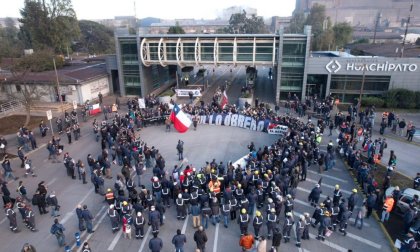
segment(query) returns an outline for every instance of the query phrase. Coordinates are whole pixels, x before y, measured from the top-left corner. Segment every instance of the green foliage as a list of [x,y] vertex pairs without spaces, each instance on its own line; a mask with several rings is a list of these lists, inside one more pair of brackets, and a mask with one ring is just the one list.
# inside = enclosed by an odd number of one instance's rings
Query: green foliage
[[29,48],[39,49],[52,48],[57,52],[65,52],[67,47],[70,46],[72,41],[78,37],[80,32],[75,12],[72,6],[71,0],[49,0],[45,1],[25,0],[25,7],[20,11],[22,18],[18,20],[22,23],[20,38],[24,40],[26,46]]
[[335,43],[336,46],[340,47],[340,48],[345,46],[347,44],[352,40],[352,36],[353,30],[349,23],[343,22],[342,23],[338,23],[335,25],[334,25],[332,29],[334,33]]
[[81,34],[79,42],[72,47],[74,51],[87,52],[90,54],[98,54],[115,53],[115,41],[113,35],[113,31],[109,28],[103,25],[93,21],[82,20],[78,22]]
[[336,47],[340,48],[344,46],[351,41],[353,29],[348,23],[338,23],[333,26],[329,17],[326,16],[325,6],[316,3],[312,7],[309,14],[305,19],[304,13],[300,12],[295,12],[291,20],[290,26],[284,31],[287,33],[302,33],[305,25],[310,25],[312,28],[312,50],[316,51],[319,50],[335,50]]
[[184,29],[180,26],[178,22],[177,21],[175,26],[173,26],[169,27],[169,29],[167,33],[168,34],[185,34],[185,33]]
[[402,108],[407,109],[420,108],[420,92],[415,92],[410,90],[399,88],[401,89],[393,89],[388,91],[385,95],[385,99],[386,107],[391,108]]
[[303,33],[306,20],[305,16],[303,12],[295,12],[292,17],[290,23],[290,25],[286,28],[285,29],[285,33],[290,33],[299,34]]
[[362,38],[358,39],[358,40],[353,43],[355,44],[362,44],[369,43],[369,39],[367,38]]
[[268,31],[266,26],[265,26],[263,18],[252,15],[249,19],[246,15],[246,12],[244,11],[241,13],[236,13],[231,15],[229,22],[229,26],[226,30],[226,33],[235,34],[260,34],[267,33]]
[[60,56],[55,56],[53,51],[49,50],[42,50],[18,59],[16,61],[12,67],[11,71],[16,73],[31,72],[40,72],[44,71],[53,70],[54,68],[53,62],[53,58],[55,59],[56,67],[61,68],[64,64],[64,58]]
[[384,107],[385,103],[384,99],[377,97],[370,96],[368,97],[363,97],[362,100],[362,106],[367,107],[371,106],[375,106],[376,108],[380,108]]
[[312,27],[312,32],[315,38],[322,34],[325,29],[325,23],[326,17],[325,10],[325,6],[317,3],[315,3],[312,7],[308,16],[307,17],[305,25],[311,25]]
[[416,91],[415,93],[415,97],[416,107],[418,109],[420,109],[420,91]]
[[12,58],[19,57],[23,52],[23,43],[19,40],[18,35],[19,30],[15,27],[14,22],[14,20],[10,18],[6,18],[5,23],[5,27],[0,26],[0,62],[2,58]]

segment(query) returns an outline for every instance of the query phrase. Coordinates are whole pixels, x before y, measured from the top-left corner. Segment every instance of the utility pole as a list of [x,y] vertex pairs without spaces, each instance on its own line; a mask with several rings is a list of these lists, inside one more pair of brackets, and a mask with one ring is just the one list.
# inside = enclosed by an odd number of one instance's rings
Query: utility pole
[[365,80],[365,76],[367,65],[365,62],[363,65],[363,73],[361,86],[360,91],[358,105],[358,110],[359,114],[361,112],[362,96],[364,88]]
[[377,15],[375,23],[374,33],[373,44],[377,43],[376,42],[376,38],[377,30],[379,23],[380,18],[381,20],[382,14],[380,11]]
[[410,21],[413,8],[414,4],[414,0],[412,0],[411,4],[408,18],[406,23],[405,32],[403,40],[401,52],[401,56],[399,57],[403,57],[404,55],[404,53],[406,38],[408,30],[408,28]]
[[56,77],[57,92],[58,100],[59,101],[61,102],[62,100],[60,93],[59,86],[60,86],[59,81],[57,70],[56,66],[55,57],[53,57],[53,64]]

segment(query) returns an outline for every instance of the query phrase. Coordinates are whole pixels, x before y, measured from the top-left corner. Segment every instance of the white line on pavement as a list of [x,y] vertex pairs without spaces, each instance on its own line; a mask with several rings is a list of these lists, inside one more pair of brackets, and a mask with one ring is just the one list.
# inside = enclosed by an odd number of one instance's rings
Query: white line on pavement
[[151,227],[150,225],[145,235],[145,237],[144,237],[138,252],[142,252],[146,242],[150,233],[152,228]]
[[[345,248],[338,245],[327,240],[323,241],[319,241],[322,243],[332,248],[341,252],[348,252],[348,249]],[[315,239],[316,239],[316,235],[314,235],[310,233],[309,232],[310,238]]]
[[213,246],[213,252],[217,252],[218,240],[219,226],[219,222],[218,224],[217,222],[216,227],[214,238],[215,238]]
[[6,217],[0,221],[0,225],[4,223],[7,219]]
[[49,186],[54,183],[57,179],[58,178],[54,178],[46,184],[48,185],[46,186]]
[[361,237],[348,232],[347,231],[347,236],[351,238],[359,241],[373,247],[377,249],[381,249],[382,246],[381,245],[366,239]]
[[114,249],[116,245],[122,234],[122,230],[123,229],[119,230],[117,234],[112,241],[108,248],[109,251]]
[[185,234],[185,232],[187,227],[189,216],[188,214],[184,222],[181,233],[184,234]]
[[[99,216],[100,216],[102,211],[105,210],[101,217],[93,228],[95,230],[97,229],[99,225],[100,225],[107,214],[106,207],[107,206],[103,206],[98,213],[94,218],[95,219]],[[81,242],[82,245],[85,241],[86,242],[92,237],[93,233],[90,233],[83,242]],[[76,245],[76,244],[75,242],[71,248],[71,250],[72,252]],[[77,249],[79,250],[77,251],[81,251],[82,247],[81,247]],[[86,232],[82,234],[86,234],[88,232]]]
[[[335,189],[335,186],[329,185],[330,184],[321,183],[321,187],[323,186],[328,188]],[[311,182],[315,184],[316,184],[319,182],[308,178],[306,180],[309,182]],[[340,189],[343,193],[350,194],[351,194],[351,192],[347,190],[341,189]]]
[[[378,249],[381,249],[381,245],[380,245],[376,243],[361,237],[348,232],[346,236],[368,245]],[[295,211],[292,213],[299,218],[300,214],[301,215],[303,214]]]
[[[295,202],[302,205],[313,208],[313,206],[312,206],[308,203],[304,201],[298,199],[294,199],[294,203]],[[366,221],[364,221],[364,226],[369,227],[370,227],[370,224],[366,223]],[[350,218],[349,221],[354,223],[355,219],[354,218]]]
[[[64,217],[61,221],[60,223],[63,224],[67,222],[75,213],[75,211],[70,211],[72,212],[67,212]],[[92,189],[88,191],[88,192],[82,199],[82,200],[77,203],[77,205],[81,205],[94,190],[94,188],[92,188]]]
[[321,176],[319,177],[324,177],[339,181],[343,183],[348,183],[348,181],[342,179],[336,178],[336,177],[324,174],[319,174],[318,172],[310,170],[307,171],[310,173],[315,174]]

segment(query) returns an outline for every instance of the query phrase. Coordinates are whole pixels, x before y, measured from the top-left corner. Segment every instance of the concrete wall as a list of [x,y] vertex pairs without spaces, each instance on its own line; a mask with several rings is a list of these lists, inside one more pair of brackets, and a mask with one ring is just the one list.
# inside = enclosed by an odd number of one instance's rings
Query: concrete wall
[[97,99],[98,97],[99,92],[101,92],[103,96],[104,96],[110,93],[109,82],[109,77],[105,76],[101,78],[93,81],[84,83],[80,88],[80,94],[81,96],[75,99],[79,102],[77,103],[81,104],[85,102],[85,101],[89,99],[90,100]]

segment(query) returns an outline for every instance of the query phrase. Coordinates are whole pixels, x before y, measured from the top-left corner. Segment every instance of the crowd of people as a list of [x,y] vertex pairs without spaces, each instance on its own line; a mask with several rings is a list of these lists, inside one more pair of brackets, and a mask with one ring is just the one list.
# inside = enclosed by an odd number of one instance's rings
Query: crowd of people
[[[384,197],[384,190],[392,184],[393,170],[396,166],[396,156],[393,152],[389,161],[389,167],[381,189],[372,172],[387,146],[386,140],[382,138],[372,140],[371,133],[373,108],[369,108],[362,114],[357,114],[352,106],[344,113],[338,113],[332,118],[334,99],[328,96],[326,100],[308,99],[303,103],[291,96],[286,105],[286,115],[280,115],[264,103],[246,104],[244,110],[230,104],[221,109],[216,98],[211,104],[184,105],[181,109],[192,115],[209,115],[215,113],[239,113],[287,126],[289,130],[287,134],[270,145],[259,147],[250,142],[244,165],[235,166],[230,162],[212,160],[199,167],[189,163],[183,157],[183,141],[176,143],[178,158],[183,164],[167,168],[165,159],[155,146],[150,146],[139,138],[136,130],[148,125],[148,119],[158,117],[166,118],[170,111],[169,105],[155,103],[152,96],[146,100],[146,108],[140,108],[136,99],[127,101],[128,112],[124,115],[117,113],[107,121],[93,122],[93,130],[102,152],[96,157],[88,153],[85,165],[82,160],[75,161],[68,152],[64,153],[59,137],[53,137],[47,146],[49,158],[58,163],[58,157],[62,154],[67,175],[72,179],[78,179],[86,185],[88,177],[97,193],[109,204],[107,213],[111,223],[110,229],[114,234],[121,229],[127,239],[131,239],[132,228],[136,239],[143,239],[145,235],[144,229],[147,224],[151,226],[153,237],[148,244],[151,251],[158,252],[168,245],[159,237],[159,232],[164,224],[164,217],[171,205],[175,206],[177,220],[184,220],[189,213],[193,217],[194,239],[198,251],[204,252],[207,240],[206,230],[209,222],[214,225],[221,222],[225,228],[240,228],[239,246],[245,251],[250,251],[258,240],[257,251],[278,252],[281,241],[288,244],[294,235],[295,245],[299,247],[310,238],[309,229],[316,228],[316,239],[323,241],[337,234],[346,235],[350,217],[355,217],[353,225],[362,230],[364,218],[369,218],[374,210],[382,211],[382,221],[386,222],[392,209],[399,197],[398,192],[394,192],[390,197]],[[315,168],[320,174],[334,168],[338,155],[342,156],[357,175],[357,179],[368,198],[364,199],[355,187],[349,197],[344,197],[339,184],[331,191],[323,191],[322,180],[315,184],[307,199],[314,208],[313,212],[294,213],[294,200],[299,183],[306,180],[308,169]],[[2,191],[6,214],[9,219],[11,232],[19,232],[13,205],[16,205],[27,228],[36,233],[35,216],[30,204],[38,206],[40,214],[47,214],[47,206],[51,206],[51,216],[58,217],[60,207],[54,192],[48,192],[44,182],[39,183],[37,191],[30,202],[23,187],[19,191],[20,196],[13,201],[6,182],[2,182]],[[406,237],[402,245],[404,250],[419,241],[418,216],[418,198],[409,203],[411,207],[407,219]],[[77,141],[80,133],[76,114],[72,113],[65,115],[63,126],[59,118],[56,122],[60,132],[65,131],[70,145],[72,131]],[[93,233],[92,215],[86,205],[75,208],[79,223],[79,231]],[[319,150],[325,128],[340,130],[336,143],[329,141],[326,152]],[[60,246],[66,246],[64,227],[56,218],[49,232],[55,235]],[[182,251],[188,238],[178,230],[171,241],[177,251]],[[105,179],[114,179],[114,188],[105,188]],[[153,173],[152,181],[143,181],[146,173]],[[321,203],[321,194],[329,195]],[[83,251],[91,251],[87,242]],[[117,173],[112,165],[122,167]],[[309,118],[306,122],[302,119],[306,114]],[[272,238],[271,247],[266,242]],[[40,126],[42,137],[44,128]],[[7,167],[7,159],[2,165]],[[361,122],[356,124],[357,116]]]

